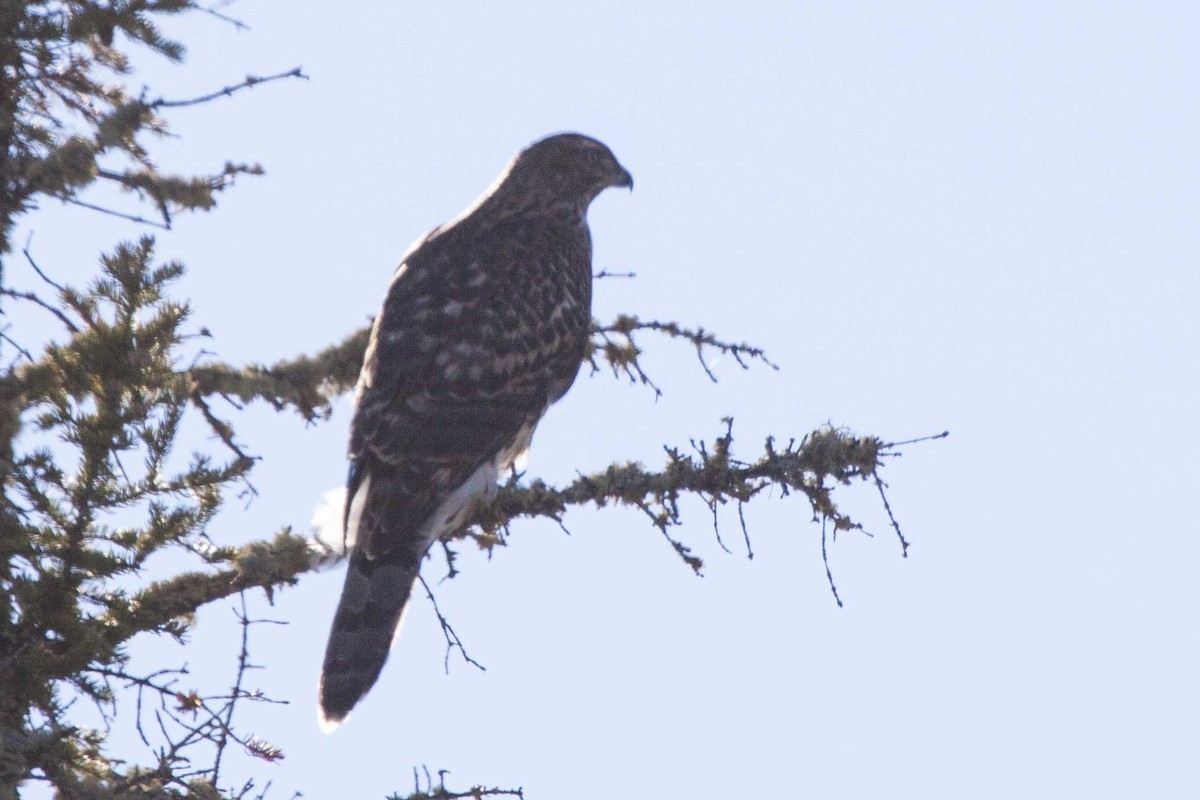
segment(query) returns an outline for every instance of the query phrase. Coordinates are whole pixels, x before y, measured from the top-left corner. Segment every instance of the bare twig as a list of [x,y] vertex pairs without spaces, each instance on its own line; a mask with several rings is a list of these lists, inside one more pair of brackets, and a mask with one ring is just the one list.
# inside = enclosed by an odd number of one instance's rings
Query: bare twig
[[740,525],[747,550],[747,555],[748,559],[753,560],[754,556],[747,528],[744,512],[745,501],[739,500],[737,505]]
[[462,642],[445,616],[440,610],[435,597],[424,577],[419,575],[420,581],[426,592],[427,597],[432,604],[447,644],[444,662],[444,670],[449,673],[449,659],[452,651],[457,647],[464,661],[485,672],[487,668],[468,655]]
[[230,693],[230,700],[227,704],[216,742],[216,750],[213,763],[211,780],[214,786],[218,784],[223,755],[228,742],[234,712],[242,691],[242,686],[249,658],[249,633],[250,621],[247,613],[245,593],[243,590],[239,593],[240,613],[235,610],[235,614],[241,627],[241,638],[235,680]]
[[257,458],[246,453],[236,442],[233,437],[233,429],[228,423],[216,417],[202,395],[198,390],[192,390],[191,399],[193,403],[201,412],[210,428],[225,445],[236,457],[238,467],[248,468]]
[[721,536],[719,526],[718,501],[714,498],[709,497],[704,499],[709,507],[712,516],[712,520],[714,535],[717,542],[721,549],[727,554],[732,555],[732,551],[726,546]]
[[28,237],[22,251],[27,261],[39,277],[46,283],[56,290],[61,294],[65,294],[66,290],[62,285],[53,280],[42,270],[33,257],[30,249],[33,235],[31,231]]
[[221,21],[229,24],[239,31],[250,30],[249,26],[243,22],[237,19],[221,13],[216,8],[231,4],[227,1],[208,6],[197,6],[198,10],[208,14]]
[[163,230],[171,230],[169,220],[165,223],[149,219],[136,215],[123,212],[93,204],[64,195],[53,195],[62,202],[77,206],[137,223]]
[[821,548],[822,558],[829,586],[839,608],[844,606],[840,597],[832,575],[829,563],[827,545],[827,529],[828,517],[823,517],[821,521],[822,526],[821,531]]
[[18,352],[18,356],[13,360],[13,364],[9,367],[13,367],[22,356],[32,364],[35,360],[29,351],[7,334],[7,325],[4,329],[0,329],[0,340],[7,342]]
[[[950,434],[949,430],[936,434],[913,438],[912,439],[887,443],[886,448],[893,449],[902,446],[947,438]],[[890,453],[887,455],[898,455],[898,453]]]
[[34,293],[5,288],[0,287],[0,294],[18,299],[29,301],[37,305],[55,316],[67,329],[70,333],[78,333],[79,329],[61,310],[43,300]]
[[302,68],[298,66],[289,70],[268,76],[261,76],[247,75],[244,80],[208,94],[184,100],[174,100],[158,99],[148,104],[152,108],[168,108],[192,106],[206,103],[224,96],[231,96],[240,91],[254,87],[260,84],[293,77],[307,80],[308,76],[302,73]]
[[910,543],[906,540],[896,519],[886,495],[884,481],[876,474],[874,481],[879,493],[891,525],[897,535],[902,547],[902,557],[907,558]]

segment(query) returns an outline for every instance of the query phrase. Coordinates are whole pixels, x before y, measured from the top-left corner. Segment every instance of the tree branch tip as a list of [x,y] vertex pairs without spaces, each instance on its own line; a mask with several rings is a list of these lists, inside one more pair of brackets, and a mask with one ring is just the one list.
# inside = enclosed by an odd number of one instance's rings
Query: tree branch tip
[[178,108],[205,104],[222,97],[229,97],[243,90],[253,88],[265,83],[290,78],[297,78],[305,80],[310,80],[309,76],[302,71],[302,67],[299,66],[268,76],[246,75],[241,82],[229,85],[204,95],[182,100],[168,100],[163,97],[145,104],[149,109],[170,108]]
[[923,436],[901,441],[882,443],[881,449],[891,449],[902,446],[930,441],[934,441],[948,438],[950,434],[950,430],[946,430],[941,433]]

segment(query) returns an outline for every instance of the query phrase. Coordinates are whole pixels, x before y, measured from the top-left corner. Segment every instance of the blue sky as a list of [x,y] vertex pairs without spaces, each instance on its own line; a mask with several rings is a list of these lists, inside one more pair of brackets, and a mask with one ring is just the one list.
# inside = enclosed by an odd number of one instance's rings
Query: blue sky
[[[176,115],[159,157],[165,168],[207,168],[229,159],[263,162],[267,177],[242,183],[213,214],[183,218],[158,249],[190,266],[182,285],[223,360],[265,362],[318,349],[366,323],[408,243],[470,204],[521,146],[551,131],[578,130],[604,140],[637,178],[634,193],[608,192],[592,208],[596,267],[638,275],[597,285],[596,316],[625,312],[695,324],[765,347],[782,371],[717,362],[712,386],[687,347],[647,339],[646,366],[666,396],[600,376],[579,382],[541,425],[531,453],[530,472],[559,482],[619,459],[661,464],[661,446],[719,434],[722,416],[733,415],[739,452],[751,457],[766,435],[799,436],[828,421],[894,441],[950,429],[949,440],[909,447],[883,474],[913,550],[903,560],[872,488],[848,488],[842,500],[877,536],[841,536],[830,553],[845,609],[831,599],[820,557],[820,530],[800,499],[763,499],[746,510],[756,558],[721,553],[705,507],[694,503],[684,537],[708,562],[698,580],[635,510],[574,511],[566,537],[553,523],[523,523],[496,556],[464,555],[463,576],[438,588],[439,601],[486,674],[457,663],[443,675],[441,635],[428,603],[417,602],[380,683],[343,729],[328,737],[316,729],[314,686],[342,574],[313,575],[261,612],[291,624],[256,632],[257,681],[291,705],[256,710],[247,724],[287,754],[278,766],[251,765],[283,795],[377,797],[411,788],[413,765],[452,770],[451,785],[524,785],[528,797],[692,796],[952,797],[1187,796],[1197,791],[1196,506],[1200,348],[1200,108],[1195,97],[1197,11],[1179,3],[754,3],[750,4],[366,3],[341,21],[287,4],[241,2],[225,10],[251,25],[245,32],[199,16],[178,27],[191,52],[183,71],[146,62],[151,90],[179,98],[301,64],[310,77]],[[250,507],[231,506],[211,532],[220,542],[248,542],[287,524],[305,526],[321,494],[342,482],[349,407],[344,401],[328,424],[311,428],[259,408],[242,415],[241,439],[263,458]],[[98,252],[139,229],[50,207],[24,220],[41,265],[63,280],[85,281]],[[223,607],[202,614],[191,649],[145,645],[223,683],[233,671],[232,615]]]

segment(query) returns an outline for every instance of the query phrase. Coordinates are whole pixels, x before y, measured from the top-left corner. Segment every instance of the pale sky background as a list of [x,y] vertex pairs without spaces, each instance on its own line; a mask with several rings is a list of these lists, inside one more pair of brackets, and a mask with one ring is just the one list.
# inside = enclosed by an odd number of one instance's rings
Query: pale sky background
[[[877,537],[842,536],[830,552],[845,609],[835,607],[820,560],[820,533],[802,499],[761,499],[746,510],[756,558],[739,555],[735,513],[723,517],[732,557],[717,547],[706,508],[693,502],[683,536],[708,562],[698,580],[636,510],[572,511],[568,538],[553,523],[521,523],[494,559],[464,552],[461,577],[439,588],[439,601],[486,674],[457,662],[443,675],[443,642],[429,603],[417,601],[380,682],[341,731],[326,737],[316,728],[315,684],[343,572],[310,576],[257,611],[291,624],[255,630],[256,683],[291,705],[249,709],[243,724],[286,752],[280,765],[250,764],[278,798],[378,797],[411,790],[413,765],[451,770],[450,787],[523,785],[529,800],[629,797],[1200,797],[1197,528],[1200,368],[1200,177],[1200,9],[1185,3],[635,3],[356,3],[340,19],[317,5],[243,1],[225,10],[251,25],[246,32],[197,16],[176,30],[191,48],[187,68],[147,71],[153,92],[181,98],[301,64],[310,77],[172,116],[180,137],[157,150],[168,169],[260,160],[268,176],[242,182],[213,214],[182,218],[158,250],[189,265],[181,290],[216,337],[206,345],[225,360],[266,362],[319,349],[367,322],[407,244],[470,204],[521,146],[552,131],[577,130],[604,140],[636,177],[635,192],[608,192],[592,206],[596,267],[638,275],[597,285],[596,316],[627,312],[693,324],[765,347],[782,371],[718,362],[719,385],[708,383],[688,346],[646,338],[645,364],[666,396],[600,376],[580,381],[537,431],[529,473],[561,482],[621,459],[661,465],[661,446],[719,434],[723,415],[736,417],[737,453],[751,459],[766,435],[797,437],[828,421],[892,441],[950,430],[950,439],[911,447],[883,473],[912,552],[903,560],[872,487],[841,491],[841,500]],[[243,543],[289,524],[304,529],[321,494],[344,480],[348,402],[317,428],[257,407],[241,416],[240,439],[263,458],[250,507],[232,504],[211,532],[219,542]],[[84,282],[100,249],[142,232],[133,225],[50,208],[23,221],[41,265],[61,280]],[[197,687],[214,690],[232,678],[235,628],[225,606],[205,612],[189,649],[150,642],[142,649],[194,667]],[[121,737],[127,759],[148,759],[136,740]]]

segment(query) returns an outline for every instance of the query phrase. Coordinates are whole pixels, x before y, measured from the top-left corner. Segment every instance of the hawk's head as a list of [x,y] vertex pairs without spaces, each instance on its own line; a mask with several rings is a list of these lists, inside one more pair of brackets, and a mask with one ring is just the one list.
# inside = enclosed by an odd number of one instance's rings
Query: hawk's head
[[537,141],[519,153],[511,164],[506,177],[507,181],[524,188],[528,193],[539,195],[536,200],[553,205],[564,203],[578,204],[584,209],[603,190],[610,187],[633,187],[633,180],[629,172],[621,166],[607,146],[592,138],[576,133],[560,133]]

